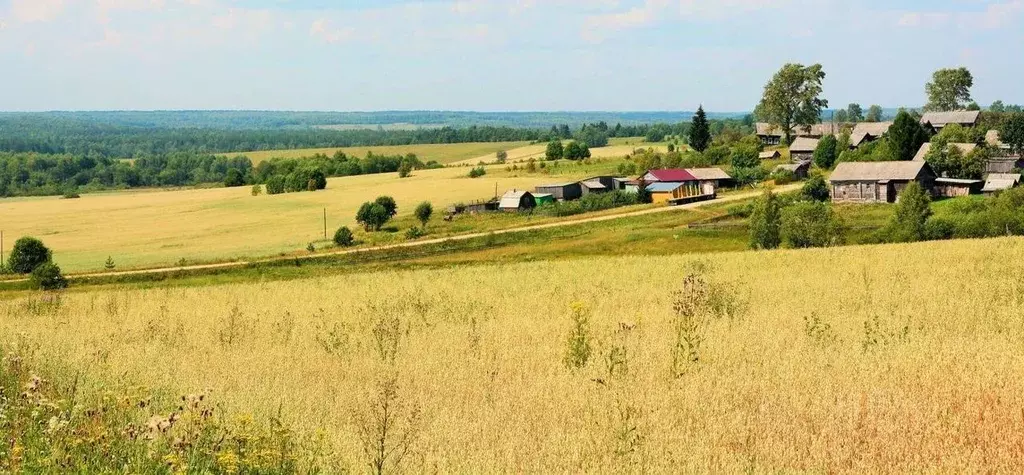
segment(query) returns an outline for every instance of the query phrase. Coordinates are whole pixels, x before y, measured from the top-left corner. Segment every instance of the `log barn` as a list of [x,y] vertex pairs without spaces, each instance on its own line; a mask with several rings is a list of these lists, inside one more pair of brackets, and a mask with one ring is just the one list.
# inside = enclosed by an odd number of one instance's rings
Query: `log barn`
[[830,178],[832,201],[837,202],[873,202],[892,203],[897,201],[899,196],[909,183],[916,181],[931,194],[937,176],[926,161],[893,161],[891,162],[843,162],[838,165]]

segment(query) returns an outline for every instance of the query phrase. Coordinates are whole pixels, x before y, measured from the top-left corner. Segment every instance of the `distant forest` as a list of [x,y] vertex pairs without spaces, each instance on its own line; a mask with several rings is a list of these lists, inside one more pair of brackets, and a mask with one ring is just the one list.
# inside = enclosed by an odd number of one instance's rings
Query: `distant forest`
[[[667,135],[685,137],[690,125],[689,118],[669,123],[595,123],[549,125],[543,128],[494,125],[449,126],[408,130],[380,129],[333,130],[304,125],[286,129],[267,125],[294,115],[294,121],[322,113],[253,113],[251,121],[268,127],[244,128],[230,126],[242,123],[239,113],[199,112],[87,112],[81,113],[0,113],[0,196],[49,195],[118,188],[195,185],[220,182],[234,185],[264,183],[274,174],[289,174],[297,184],[301,177],[318,172],[327,176],[395,172],[405,161],[426,168],[437,164],[421,164],[415,157],[370,155],[366,157],[335,156],[332,160],[308,160],[304,163],[279,161],[269,175],[267,169],[257,170],[246,156],[230,158],[217,155],[230,152],[337,147],[515,141],[542,142],[557,139],[576,139],[596,148],[607,144],[609,137],[644,137],[651,142],[663,141]],[[711,120],[712,133],[728,128],[746,133],[752,132],[752,117]],[[394,120],[439,120],[429,114],[410,117],[403,113],[370,113],[371,117],[389,117]],[[218,125],[223,128],[174,126],[187,123],[194,114],[197,124]],[[476,113],[436,113],[442,115],[477,114],[498,117],[504,114]],[[636,118],[663,113],[629,113],[624,115]],[[510,113],[510,117],[533,117],[533,113]],[[556,117],[559,113],[536,113]]]

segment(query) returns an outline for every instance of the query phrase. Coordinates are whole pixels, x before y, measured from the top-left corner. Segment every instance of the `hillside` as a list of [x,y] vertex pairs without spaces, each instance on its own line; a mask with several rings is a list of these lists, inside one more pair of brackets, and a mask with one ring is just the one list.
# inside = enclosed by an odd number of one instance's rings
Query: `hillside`
[[[322,433],[329,451],[318,452],[337,466],[358,467],[368,462],[359,438],[377,402],[389,400],[398,418],[390,441],[410,451],[399,465],[409,472],[568,472],[790,472],[924,472],[1020,471],[1024,444],[1024,383],[1021,273],[1016,263],[1024,259],[1024,240],[1006,239],[812,250],[649,257],[615,257],[325,277],[192,288],[74,291],[43,305],[37,296],[0,303],[0,344],[37,348],[35,357],[83,371],[80,397],[132,384],[180,395],[205,390],[230,416],[243,415],[260,423],[276,414],[302,434]],[[566,368],[574,315],[587,319],[581,329],[591,353],[579,370]]]

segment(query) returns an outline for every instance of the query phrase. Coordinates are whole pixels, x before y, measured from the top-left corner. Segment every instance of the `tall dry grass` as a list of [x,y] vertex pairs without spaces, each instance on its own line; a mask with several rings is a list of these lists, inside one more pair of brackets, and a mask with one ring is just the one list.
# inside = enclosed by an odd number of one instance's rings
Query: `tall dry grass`
[[[232,412],[282,415],[298,430],[325,434],[335,459],[351,467],[401,468],[411,472],[679,472],[798,471],[862,473],[886,471],[1021,472],[1024,463],[1024,240],[1003,239],[873,247],[656,258],[630,257],[360,275],[213,287],[67,293],[59,305],[38,304],[36,299],[5,302],[0,309],[2,338],[23,341],[45,357],[63,359],[83,370],[85,386],[100,390],[113,379],[184,392],[207,389]],[[567,364],[567,352],[582,330],[591,349],[582,368]],[[374,456],[381,453],[405,455],[400,459]]]

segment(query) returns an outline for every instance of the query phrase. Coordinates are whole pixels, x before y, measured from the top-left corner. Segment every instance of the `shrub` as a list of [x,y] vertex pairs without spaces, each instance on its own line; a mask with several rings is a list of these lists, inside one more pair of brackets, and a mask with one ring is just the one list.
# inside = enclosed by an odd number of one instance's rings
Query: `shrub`
[[837,152],[838,142],[834,135],[825,135],[819,142],[813,154],[814,163],[820,168],[825,169],[831,169],[837,159]]
[[286,189],[285,178],[279,175],[274,175],[267,179],[266,184],[266,191],[268,195],[274,195],[284,193]]
[[47,262],[39,265],[32,270],[31,275],[31,281],[33,285],[42,290],[55,290],[62,289],[67,287],[67,282],[63,275],[59,267],[51,262]]
[[417,239],[425,235],[422,229],[417,227],[411,227],[406,231],[405,236],[409,240]]
[[252,187],[251,191],[251,195],[255,197],[255,196],[259,196],[262,192],[262,186],[259,184],[254,184]]
[[398,176],[401,178],[405,178],[410,176],[413,169],[413,164],[405,160],[400,166],[398,170]]
[[558,160],[563,158],[564,150],[563,146],[560,140],[553,140],[548,144],[546,149],[545,156],[546,160]]
[[107,260],[105,261],[104,268],[108,271],[112,271],[115,269],[116,265],[113,259],[112,260],[112,256],[108,256]]
[[757,166],[759,167],[745,168],[733,168],[733,177],[737,184],[742,185],[748,185],[762,181],[768,174],[764,168]]
[[505,163],[508,157],[508,153],[504,150],[499,150],[501,151],[496,152],[496,159],[497,163],[501,164]]
[[776,249],[781,243],[781,206],[777,197],[770,190],[766,190],[763,196],[755,201],[750,218],[750,248],[755,249]]
[[784,209],[782,215],[782,235],[788,245],[793,248],[828,247],[841,245],[845,242],[843,225],[839,217],[830,206],[824,203],[813,201],[796,203]]
[[378,203],[365,202],[360,208],[356,215],[357,222],[363,225],[366,231],[379,231],[384,224],[392,218],[385,207]]
[[354,244],[354,237],[352,232],[347,226],[342,226],[336,231],[334,235],[333,240],[336,245],[344,247],[348,247]]
[[486,175],[486,169],[482,166],[472,168],[468,174],[468,178],[477,178]]
[[422,225],[425,228],[432,215],[433,211],[432,205],[429,201],[425,201],[416,206],[414,213],[415,215]]
[[936,217],[932,217],[925,222],[924,235],[925,240],[940,240],[951,239],[957,231],[957,225],[951,220],[946,218]]
[[567,368],[573,370],[580,369],[586,366],[588,362],[592,351],[589,330],[589,312],[584,304],[577,302],[572,305],[572,326],[566,342],[566,349],[563,361]]
[[12,272],[20,274],[29,274],[37,267],[43,264],[51,261],[52,253],[40,240],[30,237],[22,237],[15,242],[8,259],[8,265]]
[[245,179],[241,171],[236,168],[229,168],[226,174],[224,183],[226,187],[237,187],[241,186],[245,184]]
[[375,201],[375,203],[382,206],[387,212],[389,217],[394,217],[397,213],[397,204],[395,200],[389,196],[383,195],[378,197]]
[[900,196],[895,213],[889,225],[890,229],[890,239],[896,242],[911,242],[923,240],[925,224],[932,213],[930,207],[931,199],[923,187],[915,181],[908,185]]
[[792,183],[797,181],[797,176],[793,171],[785,169],[776,169],[770,176],[777,185],[783,185]]
[[814,201],[825,202],[830,199],[830,189],[823,176],[815,172],[802,187],[801,194],[804,198]]
[[538,208],[536,213],[562,217],[632,205],[640,203],[640,194],[617,190],[611,192],[585,195],[578,200],[552,203]]
[[757,149],[752,146],[737,146],[733,151],[731,155],[731,162],[734,168],[757,168],[760,164],[759,153]]
[[327,185],[327,181],[325,173],[318,169],[313,171],[310,175],[310,181],[316,184],[314,190],[321,190],[325,189]]
[[285,190],[288,192],[299,192],[307,189],[308,183],[308,178],[307,174],[297,171],[287,174],[285,181]]

